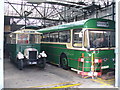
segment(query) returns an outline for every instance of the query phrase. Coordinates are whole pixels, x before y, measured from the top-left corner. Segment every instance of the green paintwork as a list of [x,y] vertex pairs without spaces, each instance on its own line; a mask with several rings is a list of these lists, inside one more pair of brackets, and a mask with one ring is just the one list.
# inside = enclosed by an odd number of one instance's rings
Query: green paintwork
[[[115,22],[111,20],[106,19],[108,20],[105,19],[102,19],[98,18],[100,19],[90,19],[85,22],[84,27],[85,28],[94,28],[107,29],[111,29],[115,30]],[[98,22],[100,21],[101,22],[108,22],[108,26],[110,27],[101,27],[99,26],[98,28],[97,23]]]
[[40,44],[9,44],[8,43],[7,48],[9,48],[9,51],[10,57],[12,60],[16,60],[16,55],[17,57],[18,52],[22,52],[24,55],[24,50],[27,48],[33,48],[37,49],[40,54],[41,47],[40,49]]
[[[88,52],[80,50],[75,50],[67,49],[65,45],[55,44],[42,44],[42,50],[46,51],[47,55],[48,55],[47,60],[49,60],[49,62],[56,64],[61,64],[59,63],[60,57],[60,56],[62,53],[66,54],[68,61],[68,66],[76,69],[83,70],[82,68],[83,66],[83,62],[78,62],[78,58],[81,58],[82,54],[83,53],[84,53],[84,57],[85,61],[91,62],[91,56],[94,51],[90,51]],[[103,59],[107,58],[109,60],[105,61],[103,60],[102,66],[109,66],[109,68],[114,68],[114,64],[112,63],[114,63],[112,59],[115,57],[114,50],[103,50],[99,51],[95,51],[96,53],[95,52],[94,57],[97,58],[97,57]],[[84,63],[84,67],[88,67],[89,68],[85,68],[84,71],[88,72],[92,69],[90,69],[91,65],[91,63],[86,63],[88,62]],[[96,64],[97,65],[96,68],[97,66],[96,70],[100,70],[101,69],[97,67],[101,67],[100,66]]]
[[72,29],[83,28],[93,28],[106,29],[115,29],[115,22],[111,20],[107,20],[108,24],[109,22],[109,27],[97,27],[97,23],[98,21],[105,22],[106,22],[106,19],[102,19],[98,18],[99,19],[90,19],[79,21],[74,22],[66,24],[55,26],[42,29],[37,30],[38,32],[43,33],[51,32],[56,31],[68,30]]

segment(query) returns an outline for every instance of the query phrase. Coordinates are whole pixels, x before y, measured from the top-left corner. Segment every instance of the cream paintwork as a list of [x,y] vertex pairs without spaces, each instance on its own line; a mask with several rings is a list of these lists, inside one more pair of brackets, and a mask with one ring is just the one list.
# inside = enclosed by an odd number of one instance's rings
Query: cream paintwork
[[[24,34],[43,34],[41,33],[40,33],[35,30],[31,29],[21,29],[23,30],[18,30],[12,33],[21,34],[23,33]],[[34,33],[27,33],[23,31],[34,31]]]

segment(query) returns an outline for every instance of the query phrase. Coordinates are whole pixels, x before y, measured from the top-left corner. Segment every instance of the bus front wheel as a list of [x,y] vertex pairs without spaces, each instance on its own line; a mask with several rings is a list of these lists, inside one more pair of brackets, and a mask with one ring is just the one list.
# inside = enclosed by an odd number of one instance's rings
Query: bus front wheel
[[40,69],[44,69],[46,65],[46,58],[41,58],[40,60],[39,58],[37,64]]
[[21,70],[23,69],[23,60],[22,59],[18,59],[17,62],[18,69]]
[[64,54],[63,53],[60,57],[60,65],[63,69],[68,70],[69,69],[68,64],[67,56]]

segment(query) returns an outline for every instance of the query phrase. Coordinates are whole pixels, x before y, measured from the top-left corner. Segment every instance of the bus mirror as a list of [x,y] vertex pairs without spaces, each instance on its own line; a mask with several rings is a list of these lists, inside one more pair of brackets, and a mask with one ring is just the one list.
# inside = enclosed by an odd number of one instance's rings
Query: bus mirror
[[83,35],[81,31],[79,34],[79,37],[83,37],[81,36]]
[[87,47],[88,52],[90,49],[90,47]]

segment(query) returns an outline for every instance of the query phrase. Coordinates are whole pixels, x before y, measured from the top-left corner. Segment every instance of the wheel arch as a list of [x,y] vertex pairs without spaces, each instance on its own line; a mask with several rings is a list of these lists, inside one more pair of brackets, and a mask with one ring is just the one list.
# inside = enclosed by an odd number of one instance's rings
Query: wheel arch
[[62,60],[61,60],[64,56],[67,60],[68,63],[68,59],[66,53],[62,52],[60,55],[59,60],[59,64],[61,68]]

